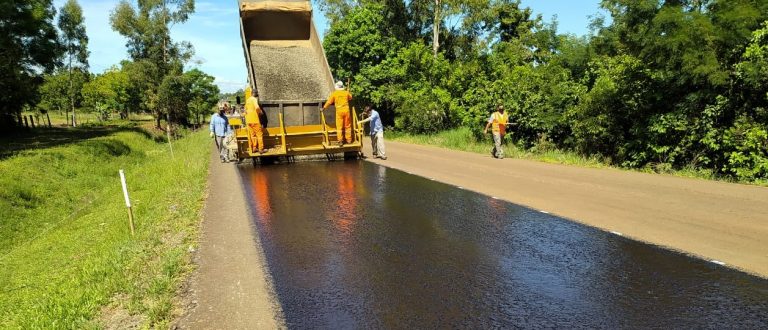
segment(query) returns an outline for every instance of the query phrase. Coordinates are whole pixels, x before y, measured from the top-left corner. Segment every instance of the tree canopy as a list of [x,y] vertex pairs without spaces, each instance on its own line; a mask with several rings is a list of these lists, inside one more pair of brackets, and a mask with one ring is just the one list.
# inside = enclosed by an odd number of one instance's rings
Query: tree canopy
[[53,23],[55,11],[51,0],[5,0],[0,3],[0,63],[0,92],[0,118],[0,126],[7,126],[9,122],[6,115],[17,115],[25,105],[37,103],[37,88],[44,80],[42,74],[53,70],[59,62],[59,55],[62,50],[58,41],[58,35]]
[[185,22],[194,11],[194,0],[155,0],[139,1],[135,8],[129,0],[121,0],[111,14],[110,21],[113,29],[128,39],[126,44],[128,52],[136,67],[132,72],[145,77],[141,104],[142,108],[154,113],[156,120],[156,126],[160,127],[160,119],[169,115],[169,108],[161,106],[170,101],[160,94],[159,87],[165,82],[166,86],[175,80],[167,75],[177,76],[183,69],[184,63],[190,59],[193,53],[192,45],[188,42],[174,42],[170,36],[170,31],[173,25]]
[[84,81],[82,72],[88,71],[88,41],[82,9],[76,0],[68,0],[62,7],[58,19],[58,27],[61,33],[61,43],[64,49],[64,60],[68,73],[68,86],[66,93],[68,96],[68,103],[73,115],[72,120],[72,126],[76,125],[75,115],[75,106],[81,102],[81,92]]
[[55,111],[60,112],[70,119],[69,112],[81,111],[98,113],[102,119],[107,119],[116,112],[126,119],[130,113],[152,112],[156,119],[156,127],[163,118],[170,123],[183,125],[200,124],[201,115],[211,110],[216,103],[219,92],[213,77],[197,69],[185,71],[184,66],[192,55],[192,47],[187,41],[176,42],[169,37],[173,25],[185,22],[194,11],[194,0],[153,0],[133,2],[126,0],[119,2],[109,18],[114,30],[126,37],[129,58],[101,73],[89,73],[88,37],[86,32],[83,11],[76,0],[66,0],[57,16],[51,1],[30,1],[5,1],[0,4],[0,55],[4,56],[0,64],[3,74],[0,78],[0,85],[5,90],[0,96],[0,127],[16,127],[20,125],[17,118],[23,108],[42,112]]
[[[546,22],[517,0],[425,1],[382,0],[337,1],[325,0],[321,8],[328,13],[331,25],[323,42],[332,70],[337,77],[352,77],[352,89],[358,103],[378,107],[388,125],[411,132],[426,133],[463,126],[471,128],[480,139],[483,123],[497,103],[505,104],[513,124],[511,139],[522,148],[557,147],[603,158],[615,164],[628,167],[648,167],[658,170],[688,168],[748,181],[768,179],[768,70],[768,2],[761,0],[604,0],[599,4],[611,17],[609,25],[599,17],[592,22],[592,33],[584,38],[557,33],[557,21]],[[434,27],[439,26],[437,40]]]

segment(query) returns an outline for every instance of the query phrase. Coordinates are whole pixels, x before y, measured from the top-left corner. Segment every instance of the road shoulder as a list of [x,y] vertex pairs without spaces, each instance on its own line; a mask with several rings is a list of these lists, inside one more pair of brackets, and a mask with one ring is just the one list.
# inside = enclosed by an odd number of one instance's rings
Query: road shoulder
[[195,257],[196,269],[189,283],[188,308],[177,324],[179,328],[190,329],[271,329],[283,327],[281,323],[282,315],[278,302],[274,297],[272,285],[258,235],[253,227],[245,193],[235,165],[220,163],[216,153],[212,151],[209,178],[209,189],[203,216],[199,249]]

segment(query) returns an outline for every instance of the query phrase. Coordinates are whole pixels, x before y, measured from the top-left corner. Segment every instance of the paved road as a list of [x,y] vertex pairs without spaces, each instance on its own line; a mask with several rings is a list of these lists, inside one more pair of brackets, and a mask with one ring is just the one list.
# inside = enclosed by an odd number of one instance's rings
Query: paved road
[[765,329],[768,325],[768,280],[620,236],[483,195],[368,162],[342,161],[288,164],[240,169],[267,264],[288,328],[318,329],[549,328],[722,328]]
[[[768,188],[757,187],[604,169],[591,169],[511,159],[496,160],[484,155],[400,143],[388,142],[389,161],[369,160],[373,162],[547,212],[630,237],[695,254],[708,260],[714,259],[768,278]],[[240,171],[249,166],[236,167],[231,164],[219,164],[213,152],[209,193],[202,226],[202,241],[196,261],[199,267],[190,283],[190,293],[187,298],[188,309],[179,324],[183,328],[272,328],[281,326],[284,313],[276,296],[273,280],[266,266],[263,244],[254,230],[254,220],[261,217],[258,210],[249,211]],[[354,184],[341,180],[338,187]]]
[[[513,159],[496,160],[486,155],[387,141],[388,160],[374,162],[500,198],[518,204],[545,211],[609,231],[614,231],[636,239],[691,253],[710,260],[716,260],[763,277],[768,277],[768,188],[609,169],[594,169]],[[366,140],[366,155],[371,154],[368,140]]]

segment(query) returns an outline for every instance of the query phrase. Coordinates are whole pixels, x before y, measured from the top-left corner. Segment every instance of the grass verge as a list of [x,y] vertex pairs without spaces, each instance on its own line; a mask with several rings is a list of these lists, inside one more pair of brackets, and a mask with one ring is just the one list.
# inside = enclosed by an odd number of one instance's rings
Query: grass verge
[[[0,161],[0,316],[0,328],[36,328],[165,327],[174,315],[173,298],[185,274],[190,268],[189,247],[194,247],[198,233],[198,222],[205,192],[210,142],[202,130],[173,143],[175,158],[171,158],[167,144],[155,142],[152,136],[129,124],[110,129],[109,134],[90,137],[88,128],[70,129],[75,137],[80,133],[86,138],[42,148],[22,150]],[[131,238],[118,173],[119,169],[125,169],[137,224],[137,234]]]

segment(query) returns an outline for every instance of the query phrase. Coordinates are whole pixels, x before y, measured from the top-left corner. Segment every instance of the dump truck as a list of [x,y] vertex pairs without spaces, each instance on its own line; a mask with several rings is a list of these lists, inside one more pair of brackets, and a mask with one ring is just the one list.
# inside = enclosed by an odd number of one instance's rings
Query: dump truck
[[323,111],[323,106],[328,96],[334,89],[334,81],[313,21],[310,1],[300,0],[269,1],[265,0],[239,0],[239,6],[241,38],[248,75],[248,83],[266,116],[261,117],[264,128],[264,144],[266,151],[262,153],[254,153],[249,145],[248,132],[241,119],[231,119],[237,142],[237,156],[239,160],[250,158],[255,160],[270,157],[286,157],[290,159],[298,155],[323,155],[331,159],[343,154],[345,158],[361,156],[363,131],[354,108],[350,109],[352,117],[353,141],[342,146],[336,145],[337,138],[334,105]]

